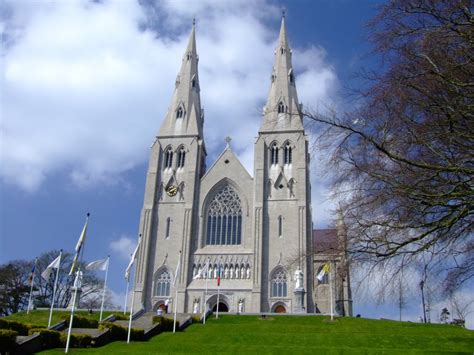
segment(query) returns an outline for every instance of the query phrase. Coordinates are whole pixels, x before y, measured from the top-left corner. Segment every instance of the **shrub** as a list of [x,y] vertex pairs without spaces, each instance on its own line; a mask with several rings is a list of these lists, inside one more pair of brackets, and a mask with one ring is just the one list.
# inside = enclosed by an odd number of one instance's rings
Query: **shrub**
[[194,316],[190,317],[192,318],[192,323],[201,323],[201,318],[198,316]]
[[15,331],[20,335],[28,335],[28,333],[29,329],[34,328],[39,328],[42,326],[38,326],[26,323],[23,323],[15,321],[2,319],[0,317],[0,329],[6,329]]
[[16,337],[18,334],[18,332],[12,330],[6,329],[0,329],[0,348],[2,353],[12,351],[16,346]]
[[45,349],[53,348],[62,346],[61,345],[60,338],[61,333],[57,331],[44,328],[31,328],[28,333],[28,335],[30,335],[36,332],[39,332],[42,345],[42,348]]
[[113,315],[116,321],[117,320],[129,320],[129,316],[124,314],[118,313],[114,313]]
[[[111,341],[122,340],[126,340],[128,335],[128,328],[115,324],[111,322],[102,322],[98,328],[102,330],[108,328],[110,333],[110,337]],[[131,331],[131,340],[138,341],[144,340],[144,329],[132,328]]]
[[[78,316],[74,316],[73,319],[73,327],[76,328],[97,328],[99,323],[98,321],[94,319],[90,319],[83,317]],[[66,321],[66,326],[69,327],[70,317],[66,316],[62,318]]]
[[[92,338],[90,335],[86,334],[71,334],[70,339],[69,347],[74,348],[84,348],[91,347]],[[67,333],[61,333],[60,338],[61,345],[65,347],[67,342]]]
[[[173,319],[168,318],[161,316],[154,316],[153,319],[153,323],[158,323],[162,325],[162,330],[165,331],[172,331],[173,329]],[[179,328],[179,323],[177,320],[176,325],[176,327]]]

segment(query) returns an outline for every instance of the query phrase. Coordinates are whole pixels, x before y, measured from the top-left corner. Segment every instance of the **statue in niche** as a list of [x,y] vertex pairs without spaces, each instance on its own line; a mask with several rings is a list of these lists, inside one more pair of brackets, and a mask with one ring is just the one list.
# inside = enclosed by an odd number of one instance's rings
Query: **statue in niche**
[[250,267],[251,266],[247,265],[246,276],[247,279],[250,279]]
[[234,270],[233,265],[231,265],[229,271],[230,280],[231,279],[235,278],[234,277]]
[[303,288],[303,273],[299,266],[295,272],[295,279],[296,283],[295,288],[298,289]]
[[289,192],[290,198],[294,198],[295,196],[294,189],[296,182],[294,178],[292,178],[288,183]]
[[217,265],[216,267],[215,265],[214,272],[214,279],[217,279],[218,269]]
[[244,309],[244,300],[242,297],[240,300],[239,298],[238,305],[238,313],[243,313]]
[[240,269],[238,265],[236,265],[235,274],[235,278],[238,279],[240,278]]
[[196,266],[194,263],[192,272],[193,278],[194,280],[195,277],[197,272],[196,267]]
[[179,185],[178,190],[179,196],[179,200],[182,201],[184,200],[184,193],[185,183],[183,182],[182,181]]
[[209,267],[208,276],[208,278],[211,279],[213,278],[213,268],[211,264]]
[[245,268],[243,264],[241,266],[241,278],[244,279],[245,279]]
[[229,270],[227,264],[224,269],[224,278],[227,279],[229,278]]
[[193,313],[195,314],[199,313],[199,309],[200,299],[198,298],[194,298],[193,303]]

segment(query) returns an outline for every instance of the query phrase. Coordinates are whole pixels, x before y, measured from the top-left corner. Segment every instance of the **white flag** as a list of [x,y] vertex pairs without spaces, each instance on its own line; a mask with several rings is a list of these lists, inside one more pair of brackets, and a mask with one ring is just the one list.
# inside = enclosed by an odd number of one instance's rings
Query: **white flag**
[[52,261],[42,273],[41,275],[45,280],[49,280],[49,278],[52,272],[52,269],[57,268],[59,268],[61,259],[61,253],[59,256]]
[[88,224],[89,214],[88,212],[87,215],[86,221],[78,241],[75,248],[76,253],[73,260],[69,274],[69,276],[73,275],[73,274],[78,262],[80,252],[85,241]]
[[88,270],[100,270],[104,271],[107,269],[108,263],[109,258],[105,258],[105,259],[98,260],[88,263],[85,268]]
[[317,276],[317,279],[321,282],[322,282],[325,275],[330,272],[330,264],[328,263],[326,263],[320,271]]
[[133,266],[136,256],[137,253],[140,245],[141,239],[140,237],[137,244],[137,245],[132,255],[131,254],[131,259],[128,266],[127,266],[125,274],[125,279],[128,281],[130,274],[131,267]]
[[198,272],[193,278],[193,280],[197,279],[202,278],[202,276],[206,273],[207,273],[209,267],[209,263],[207,263],[202,269],[198,271]]
[[181,251],[179,252],[178,263],[176,268],[173,284],[174,287],[176,284],[176,280],[177,280],[180,268],[181,252]]

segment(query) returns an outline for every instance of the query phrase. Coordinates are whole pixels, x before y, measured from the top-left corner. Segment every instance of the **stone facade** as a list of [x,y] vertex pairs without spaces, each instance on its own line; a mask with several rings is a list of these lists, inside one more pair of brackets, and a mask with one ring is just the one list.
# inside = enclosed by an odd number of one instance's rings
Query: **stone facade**
[[[151,150],[144,202],[140,220],[141,245],[139,249],[134,289],[135,309],[155,310],[166,303],[170,311],[177,307],[178,312],[202,312],[204,308],[213,309],[217,302],[217,277],[221,276],[219,295],[221,309],[233,312],[315,312],[313,241],[311,213],[308,140],[303,127],[285,25],[283,18],[271,78],[269,95],[255,147],[253,178],[242,165],[229,144],[209,169],[206,169],[206,149],[203,134],[204,113],[201,107],[195,32],[193,27],[176,84],[172,102]],[[179,261],[180,266],[176,279],[174,275]]]

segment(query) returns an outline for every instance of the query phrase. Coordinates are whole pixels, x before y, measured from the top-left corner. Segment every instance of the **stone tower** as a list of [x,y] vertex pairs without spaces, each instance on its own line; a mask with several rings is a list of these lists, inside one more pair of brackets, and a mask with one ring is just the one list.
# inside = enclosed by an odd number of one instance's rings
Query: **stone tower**
[[[173,97],[156,139],[151,148],[144,203],[140,219],[141,246],[139,250],[135,283],[135,309],[151,309],[158,298],[165,295],[174,294],[174,287],[178,287],[180,304],[184,304],[190,246],[197,226],[195,224],[197,212],[195,205],[199,198],[200,179],[204,172],[206,152],[203,137],[203,111],[201,107],[198,68],[198,57],[196,49],[195,28],[194,23],[183,59],[180,71],[176,79]],[[175,286],[173,286],[173,279],[180,251],[182,251],[180,272]],[[156,284],[160,280],[160,285]]]
[[[291,59],[292,55],[286,32],[285,19],[283,16],[274,62],[268,99],[263,112],[263,119],[255,146],[254,178],[256,235],[257,245],[256,257],[261,268],[260,277],[254,288],[261,291],[261,312],[275,311],[281,305],[291,312],[313,312],[312,285],[312,233],[309,168],[308,140],[303,127],[300,106],[297,96],[294,73]],[[284,277],[288,279],[286,289],[280,289],[273,285]],[[298,286],[296,282],[297,272],[303,279]]]

